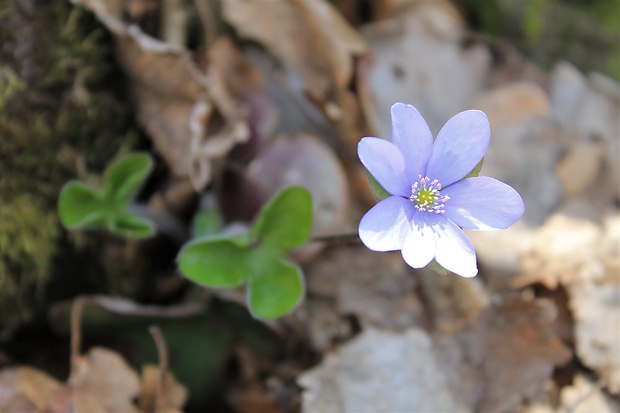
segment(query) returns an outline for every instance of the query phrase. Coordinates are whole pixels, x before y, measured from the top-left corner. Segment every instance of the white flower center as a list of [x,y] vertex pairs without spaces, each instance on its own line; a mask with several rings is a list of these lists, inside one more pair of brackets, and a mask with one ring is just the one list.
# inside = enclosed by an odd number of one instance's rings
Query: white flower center
[[450,199],[447,195],[441,195],[440,193],[442,186],[436,179],[431,182],[430,178],[418,175],[418,181],[412,184],[410,200],[415,203],[415,208],[421,211],[433,212],[439,214],[444,213],[444,203]]

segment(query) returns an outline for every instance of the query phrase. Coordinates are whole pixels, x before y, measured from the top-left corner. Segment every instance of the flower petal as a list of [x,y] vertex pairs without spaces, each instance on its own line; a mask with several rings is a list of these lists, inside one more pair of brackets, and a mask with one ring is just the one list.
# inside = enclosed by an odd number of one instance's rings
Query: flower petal
[[437,244],[436,261],[446,269],[463,277],[474,277],[478,272],[475,253],[472,243],[463,231],[455,224],[443,216],[438,215],[436,218],[438,224],[433,226]]
[[415,210],[411,202],[407,199],[396,196],[392,196],[381,201],[366,213],[360,222],[358,231],[361,241],[370,249],[376,251],[391,251],[401,249],[406,232],[410,230],[410,222]]
[[445,202],[444,216],[464,229],[487,230],[504,229],[512,225],[523,215],[525,207],[522,198],[513,188],[506,184],[489,177],[475,177],[460,181],[442,190],[440,194],[450,196],[449,200]]
[[425,176],[426,167],[433,145],[433,136],[426,122],[419,112],[415,107],[401,103],[396,103],[391,107],[392,129],[392,141],[400,150],[404,156],[408,180],[411,182],[417,181],[417,175]]
[[432,225],[434,221],[428,218],[434,218],[431,214],[418,211],[416,211],[413,218],[412,227],[408,228],[401,251],[403,258],[407,264],[414,268],[422,268],[429,264],[434,257],[436,252],[436,242]]
[[460,113],[451,118],[440,131],[434,143],[425,174],[430,178],[438,180],[444,188],[466,176],[478,163],[487,151],[490,138],[490,126],[486,115],[482,111],[474,110],[469,110]]
[[405,170],[405,162],[402,154],[398,148],[392,143],[386,140],[378,138],[366,137],[358,143],[358,154],[362,163],[370,173],[386,191],[393,195],[399,195],[407,197],[411,195],[411,183],[408,182]]

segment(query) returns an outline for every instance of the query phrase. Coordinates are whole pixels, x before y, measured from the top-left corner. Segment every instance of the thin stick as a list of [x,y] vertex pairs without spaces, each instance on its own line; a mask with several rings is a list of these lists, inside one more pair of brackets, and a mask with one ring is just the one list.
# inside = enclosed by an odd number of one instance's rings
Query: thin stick
[[149,331],[156,345],[159,362],[159,377],[156,394],[155,407],[156,412],[160,410],[163,406],[165,401],[163,400],[165,380],[168,369],[168,353],[166,344],[162,333],[158,326],[150,326]]
[[204,313],[206,302],[195,302],[166,307],[149,305],[140,305],[125,299],[102,296],[80,296],[75,299],[71,309],[71,363],[73,367],[81,352],[81,318],[84,307],[89,306],[94,306],[102,308],[110,312],[118,314],[168,318],[184,318]]
[[71,309],[71,338],[70,361],[72,369],[75,367],[76,363],[81,351],[81,315],[87,298],[83,297],[78,297],[74,302]]

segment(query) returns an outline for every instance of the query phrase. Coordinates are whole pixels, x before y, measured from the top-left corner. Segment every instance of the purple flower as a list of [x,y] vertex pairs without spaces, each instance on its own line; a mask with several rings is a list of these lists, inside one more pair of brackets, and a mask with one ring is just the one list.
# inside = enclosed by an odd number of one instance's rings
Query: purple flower
[[391,196],[382,200],[365,214],[359,225],[359,237],[368,248],[375,251],[401,250],[404,260],[413,268],[423,268],[434,259],[446,269],[464,277],[474,277],[478,272],[475,253],[471,242],[462,229],[481,230],[504,229],[516,222],[524,213],[524,204],[519,194],[511,187],[490,177],[475,177],[463,179],[480,162],[487,150],[490,138],[489,122],[485,114],[477,110],[467,110],[456,115],[447,122],[434,140],[426,122],[413,106],[397,103],[391,107],[392,123],[392,142],[380,138],[366,137],[359,142],[358,149],[359,158],[370,173]]

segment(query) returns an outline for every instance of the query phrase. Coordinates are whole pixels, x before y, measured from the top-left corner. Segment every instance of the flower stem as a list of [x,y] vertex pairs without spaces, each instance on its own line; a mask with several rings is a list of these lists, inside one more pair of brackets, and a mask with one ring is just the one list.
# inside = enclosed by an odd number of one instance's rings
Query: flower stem
[[310,242],[322,242],[333,245],[351,245],[360,243],[361,241],[357,232],[353,233],[348,233],[327,235],[317,236],[310,239]]

